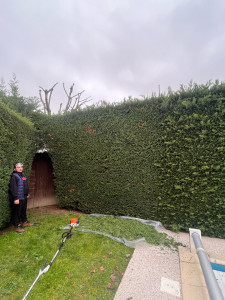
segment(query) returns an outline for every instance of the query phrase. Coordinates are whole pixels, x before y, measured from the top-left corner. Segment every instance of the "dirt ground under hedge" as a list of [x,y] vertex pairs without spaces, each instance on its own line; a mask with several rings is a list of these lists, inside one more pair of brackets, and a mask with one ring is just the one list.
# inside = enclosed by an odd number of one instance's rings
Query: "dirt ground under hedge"
[[57,205],[49,205],[51,206],[46,206],[34,208],[29,209],[28,212],[30,211],[36,213],[49,212],[57,214],[63,214],[63,213],[65,214],[69,212],[73,212],[75,214],[86,214],[82,212],[77,210],[70,210],[62,208],[61,208]]

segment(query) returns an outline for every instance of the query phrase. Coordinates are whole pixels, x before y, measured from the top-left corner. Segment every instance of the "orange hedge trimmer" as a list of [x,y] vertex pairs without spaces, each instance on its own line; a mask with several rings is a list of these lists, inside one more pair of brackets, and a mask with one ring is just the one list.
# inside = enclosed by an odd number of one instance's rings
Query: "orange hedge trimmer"
[[72,234],[71,232],[74,226],[79,226],[79,219],[75,218],[71,218],[73,219],[70,219],[70,227],[68,232],[64,232],[62,235],[62,239],[63,239],[59,247],[54,256],[48,265],[46,267],[47,259],[44,264],[40,270],[38,275],[27,292],[24,296],[22,300],[25,300],[29,294],[40,277],[40,276],[48,271],[54,261],[60,250],[63,246],[67,238],[71,238]]

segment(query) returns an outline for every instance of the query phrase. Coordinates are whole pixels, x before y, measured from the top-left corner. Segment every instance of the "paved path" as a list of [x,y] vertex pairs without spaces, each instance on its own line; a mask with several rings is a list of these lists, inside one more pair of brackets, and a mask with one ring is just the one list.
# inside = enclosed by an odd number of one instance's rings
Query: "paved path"
[[[189,291],[192,295],[191,300],[206,300],[205,296],[207,292],[204,282],[198,284],[205,289],[200,294],[198,287],[193,286],[193,282],[188,282],[189,278],[193,278],[193,272],[200,272],[201,270],[197,265],[197,271],[189,268],[194,266],[191,261],[187,256],[190,252],[189,243],[189,233],[174,233],[165,229],[164,232],[173,237],[177,241],[182,243],[187,246],[184,250],[187,254],[182,254],[186,261],[187,265],[183,269],[183,273],[181,277],[180,265],[184,265],[180,261],[179,253],[159,247],[153,246],[146,246],[136,248],[122,280],[115,296],[114,300],[181,300],[190,299],[188,297]],[[225,240],[206,237],[202,237],[202,242],[206,251],[212,259],[216,257],[225,261]],[[196,274],[197,278],[201,277],[200,280],[204,281],[203,275]],[[186,280],[183,286],[184,291],[182,291],[182,280]],[[193,289],[196,296],[193,296]],[[194,259],[198,262],[197,258]]]
[[[137,300],[162,299],[175,300],[180,299],[180,285],[181,287],[179,264],[179,259],[178,252],[173,252],[154,246],[145,246],[136,248],[117,292],[114,300]],[[161,281],[163,277],[164,283],[164,287],[161,288]],[[170,294],[166,292],[169,286]]]

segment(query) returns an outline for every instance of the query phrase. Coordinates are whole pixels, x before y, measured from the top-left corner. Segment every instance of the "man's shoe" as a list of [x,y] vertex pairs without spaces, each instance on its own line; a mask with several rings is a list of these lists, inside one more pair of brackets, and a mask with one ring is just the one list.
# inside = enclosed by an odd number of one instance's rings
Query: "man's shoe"
[[35,224],[28,222],[30,221],[27,221],[23,223],[23,227],[30,227],[34,225]]
[[15,227],[15,231],[19,233],[21,233],[25,232],[25,230],[19,227]]

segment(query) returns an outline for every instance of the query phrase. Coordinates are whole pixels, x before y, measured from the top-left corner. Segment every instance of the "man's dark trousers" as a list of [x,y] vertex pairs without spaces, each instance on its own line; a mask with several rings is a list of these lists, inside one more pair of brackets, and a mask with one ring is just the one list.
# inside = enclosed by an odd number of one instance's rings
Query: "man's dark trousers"
[[12,203],[12,222],[14,226],[18,227],[18,225],[27,221],[26,211],[27,209],[27,198],[24,199],[20,200],[19,199],[19,204],[16,204]]

